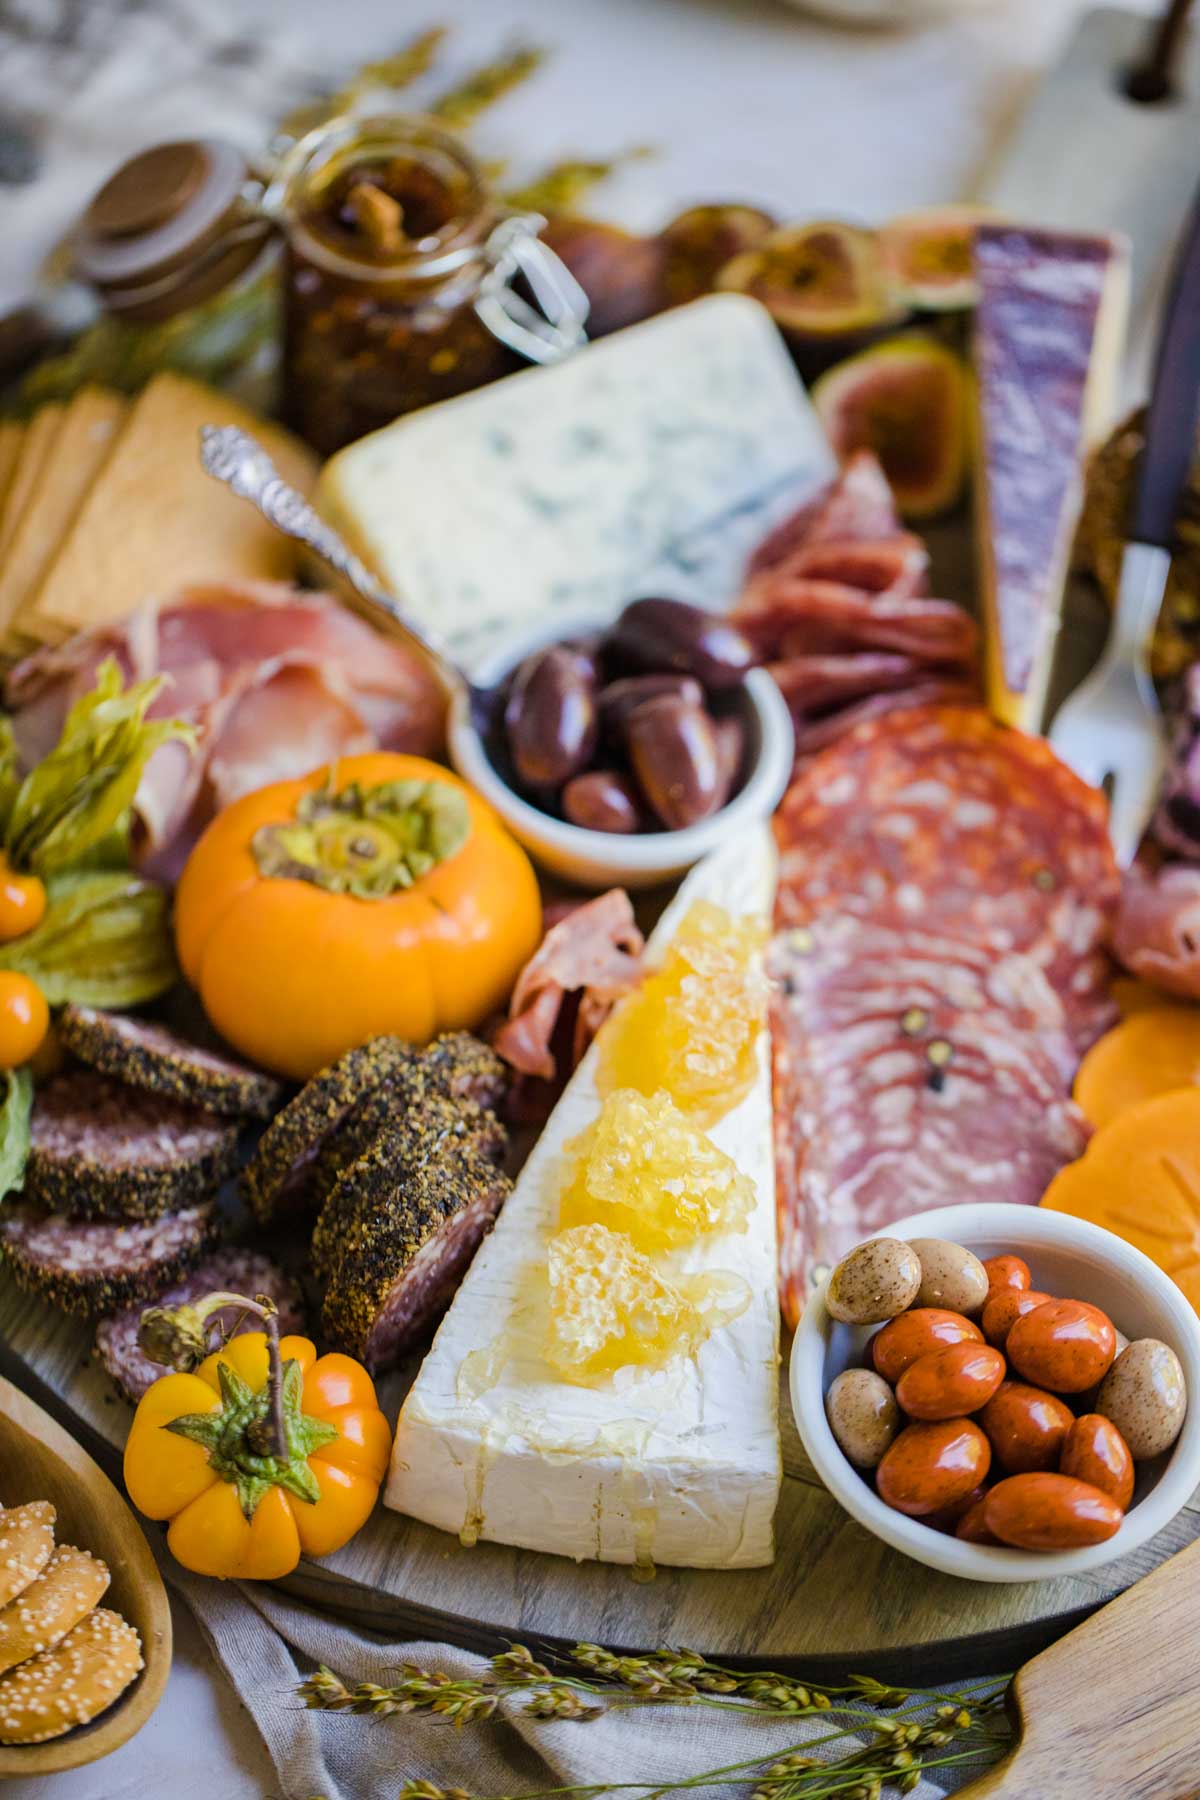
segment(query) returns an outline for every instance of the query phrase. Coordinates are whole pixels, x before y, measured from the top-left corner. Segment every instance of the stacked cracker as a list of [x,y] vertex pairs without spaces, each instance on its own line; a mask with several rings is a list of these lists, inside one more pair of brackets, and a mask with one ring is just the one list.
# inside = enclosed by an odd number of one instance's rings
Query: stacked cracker
[[70,1545],[54,1545],[55,1508],[47,1501],[37,1501],[9,1509],[0,1508],[0,1744],[39,1744],[88,1723],[116,1702],[144,1666],[139,1635],[118,1613],[98,1605],[110,1582],[110,1571],[101,1560]]
[[174,373],[163,373],[133,399],[89,385],[65,404],[47,403],[25,424],[0,422],[0,641],[10,656],[65,640],[76,631],[113,622],[142,604],[194,581],[287,577],[295,570],[295,548],[248,506],[202,472],[198,437],[203,424],[238,425],[264,443],[286,480],[306,493],[315,481],[316,462],[304,446],[225,395]]

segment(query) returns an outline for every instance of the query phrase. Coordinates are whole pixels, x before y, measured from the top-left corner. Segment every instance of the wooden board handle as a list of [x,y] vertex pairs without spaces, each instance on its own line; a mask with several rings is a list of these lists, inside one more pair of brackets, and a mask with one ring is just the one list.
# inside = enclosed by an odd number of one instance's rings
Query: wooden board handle
[[1135,501],[1132,539],[1164,548],[1172,547],[1177,511],[1195,451],[1197,416],[1200,409],[1200,198],[1197,194],[1174,270],[1159,346]]

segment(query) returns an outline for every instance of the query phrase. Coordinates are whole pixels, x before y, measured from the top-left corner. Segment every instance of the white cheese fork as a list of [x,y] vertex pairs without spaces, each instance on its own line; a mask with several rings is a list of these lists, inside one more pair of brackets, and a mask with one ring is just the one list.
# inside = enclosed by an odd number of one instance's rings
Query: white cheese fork
[[1132,861],[1157,799],[1167,757],[1162,718],[1147,661],[1147,646],[1165,594],[1178,507],[1195,450],[1197,416],[1200,411],[1200,199],[1198,195],[1175,270],[1160,343],[1136,487],[1131,536],[1124,553],[1116,609],[1107,645],[1097,667],[1060,708],[1048,736],[1054,749],[1087,783],[1109,790],[1111,835],[1116,859],[1123,868]]

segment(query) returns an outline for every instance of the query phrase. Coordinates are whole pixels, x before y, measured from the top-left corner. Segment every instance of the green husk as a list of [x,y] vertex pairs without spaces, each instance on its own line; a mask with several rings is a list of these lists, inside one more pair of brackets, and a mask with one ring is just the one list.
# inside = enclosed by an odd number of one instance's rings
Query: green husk
[[3,1072],[3,1097],[0,1101],[0,1201],[21,1187],[30,1144],[30,1117],[33,1094],[33,1083],[29,1068],[24,1067]]
[[35,981],[51,1006],[72,1003],[108,1008],[132,1006],[156,998],[168,990],[178,978],[170,928],[167,895],[162,888],[127,871],[82,871],[57,876],[48,885],[48,909],[37,929],[0,947],[0,969],[19,971]]
[[117,832],[127,832],[132,803],[145,766],[156,749],[171,739],[194,742],[193,728],[177,720],[146,721],[145,712],[163,685],[162,678],[139,682],[124,690],[118,664],[110,657],[98,669],[95,689],[75,703],[68,716],[58,745],[25,777],[9,804],[3,839],[10,864],[33,871],[44,879],[86,859]]

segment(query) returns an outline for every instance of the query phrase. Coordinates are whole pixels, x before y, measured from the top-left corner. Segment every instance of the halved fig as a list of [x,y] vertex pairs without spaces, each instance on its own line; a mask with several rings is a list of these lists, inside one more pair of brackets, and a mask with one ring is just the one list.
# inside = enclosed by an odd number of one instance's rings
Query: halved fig
[[926,311],[955,311],[973,308],[979,295],[973,264],[973,242],[976,226],[996,216],[990,208],[968,204],[922,209],[890,220],[878,231],[879,246],[885,278],[894,297],[900,302]]
[[896,311],[889,297],[875,233],[835,221],[820,221],[800,226],[786,226],[768,233],[755,247],[735,257],[718,273],[717,287],[749,294],[765,305],[785,334],[806,338],[830,338],[871,329],[893,319]]
[[660,240],[666,249],[666,289],[671,304],[683,303],[712,292],[719,271],[735,257],[757,246],[776,226],[775,218],[761,209],[740,203],[697,205],[679,214],[660,232]]
[[581,216],[562,214],[551,217],[541,234],[544,242],[560,257],[587,294],[590,305],[587,328],[589,338],[600,337],[660,312],[668,302],[665,288],[666,248],[658,237],[639,236],[612,225]]
[[908,335],[875,345],[831,369],[813,386],[812,397],[836,455],[842,460],[861,449],[873,450],[885,470],[901,513],[907,520],[925,520],[951,509],[962,493],[967,467],[967,374],[962,360],[947,347],[923,336]]

